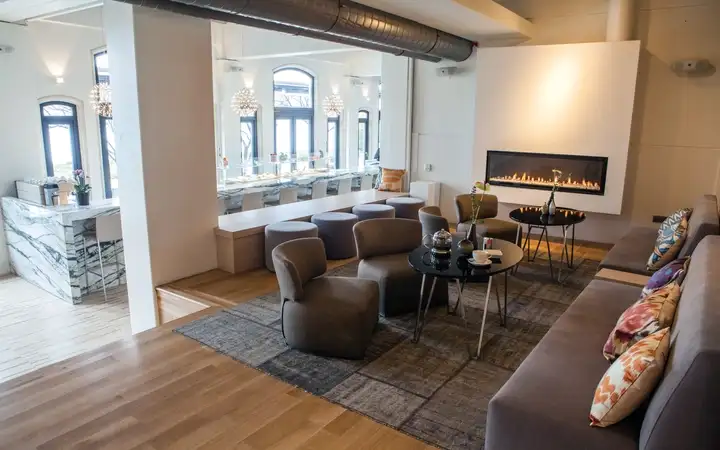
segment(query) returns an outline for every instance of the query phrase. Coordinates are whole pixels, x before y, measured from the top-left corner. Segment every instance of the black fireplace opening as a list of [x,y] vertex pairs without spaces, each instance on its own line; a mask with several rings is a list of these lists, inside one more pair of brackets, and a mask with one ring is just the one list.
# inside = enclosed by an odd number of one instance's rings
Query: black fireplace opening
[[558,178],[558,191],[594,195],[604,195],[605,189],[608,161],[608,157],[521,152],[509,151],[487,150],[486,179],[491,185],[505,186],[552,191],[555,177],[561,172]]

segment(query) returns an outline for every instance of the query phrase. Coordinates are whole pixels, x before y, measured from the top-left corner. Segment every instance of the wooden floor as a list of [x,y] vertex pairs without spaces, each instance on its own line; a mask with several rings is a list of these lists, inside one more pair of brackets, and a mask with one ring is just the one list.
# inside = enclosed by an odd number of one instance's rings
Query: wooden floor
[[71,305],[56,298],[21,278],[8,276],[0,279],[0,383],[37,369],[99,347],[131,335],[127,295],[124,287],[108,291],[108,302],[104,301],[102,293],[96,293],[91,296],[81,305]]
[[[215,271],[177,282],[172,285],[215,299],[216,305],[163,326],[22,376],[0,385],[0,449],[220,449],[262,450],[269,449],[341,450],[346,449],[379,449],[396,450],[433,448],[424,443],[318,397],[313,396],[235,361],[172,331],[174,327],[218,311],[220,303],[229,306],[277,290],[274,274],[261,270],[237,277]],[[605,251],[582,247],[575,254],[597,259]]]

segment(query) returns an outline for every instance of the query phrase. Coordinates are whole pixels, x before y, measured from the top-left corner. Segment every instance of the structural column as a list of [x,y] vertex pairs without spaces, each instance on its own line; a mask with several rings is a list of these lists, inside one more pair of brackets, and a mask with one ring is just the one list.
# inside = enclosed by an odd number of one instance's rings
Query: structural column
[[413,92],[413,60],[405,57],[383,54],[382,59],[381,77],[382,83],[382,122],[380,140],[380,148],[381,152],[380,161],[382,167],[394,169],[409,169],[409,161],[411,137],[412,106]]
[[106,0],[103,12],[113,88],[113,115],[116,132],[121,212],[132,331],[136,333],[157,326],[155,286],[215,268],[217,263],[214,232],[217,222],[211,26],[209,21]]

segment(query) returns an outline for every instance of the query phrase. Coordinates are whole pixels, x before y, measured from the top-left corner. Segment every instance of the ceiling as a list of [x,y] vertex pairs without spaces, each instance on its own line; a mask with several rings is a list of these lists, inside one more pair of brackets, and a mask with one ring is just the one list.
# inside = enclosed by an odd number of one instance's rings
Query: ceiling
[[0,21],[11,22],[22,22],[34,18],[51,16],[58,13],[73,11],[91,5],[101,4],[102,0],[0,0]]
[[532,27],[530,23],[521,17],[492,0],[355,0],[356,2],[404,17],[477,42],[481,42],[515,37],[525,39],[529,38]]

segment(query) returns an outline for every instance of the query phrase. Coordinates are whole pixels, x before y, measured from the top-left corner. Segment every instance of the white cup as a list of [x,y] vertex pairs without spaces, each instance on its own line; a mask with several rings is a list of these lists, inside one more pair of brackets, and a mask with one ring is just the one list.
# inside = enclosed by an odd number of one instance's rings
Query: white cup
[[486,263],[489,259],[489,255],[486,251],[480,250],[473,250],[472,254],[474,261],[481,264]]

